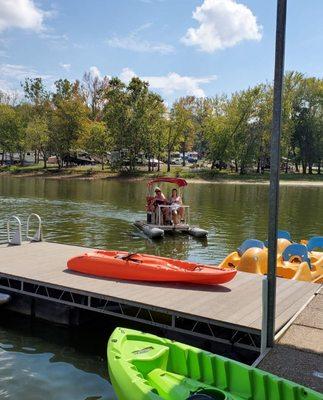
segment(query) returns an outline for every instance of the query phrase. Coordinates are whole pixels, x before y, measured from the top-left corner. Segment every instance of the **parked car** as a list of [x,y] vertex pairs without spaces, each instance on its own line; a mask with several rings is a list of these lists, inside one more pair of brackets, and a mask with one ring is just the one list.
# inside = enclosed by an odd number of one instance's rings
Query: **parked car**
[[78,153],[73,153],[64,157],[63,160],[66,163],[70,163],[78,165],[94,165],[97,163],[91,156],[84,152],[76,152]]
[[152,159],[145,159],[144,161],[144,165],[148,165],[150,163],[151,166],[154,167],[158,166],[158,165],[158,161],[160,165],[164,164],[163,163],[160,159],[159,162],[158,159],[154,158],[150,158]]
[[181,158],[173,158],[170,160],[170,164],[175,165],[181,165],[183,161]]

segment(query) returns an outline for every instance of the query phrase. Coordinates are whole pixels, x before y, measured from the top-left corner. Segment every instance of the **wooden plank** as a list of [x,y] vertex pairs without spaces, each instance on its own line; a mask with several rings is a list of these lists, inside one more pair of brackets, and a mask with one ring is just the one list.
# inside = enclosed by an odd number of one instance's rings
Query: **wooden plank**
[[[252,329],[261,329],[262,276],[239,272],[234,280],[224,285],[206,287],[175,284],[167,284],[132,282],[110,280],[73,273],[66,269],[66,263],[69,258],[93,249],[45,242],[12,247],[0,246],[0,273],[58,287],[96,295],[101,295],[127,302],[149,306],[153,308],[221,322],[229,325],[242,326]],[[302,282],[297,282],[278,278],[277,283],[277,327],[286,323],[317,289],[318,285]]]

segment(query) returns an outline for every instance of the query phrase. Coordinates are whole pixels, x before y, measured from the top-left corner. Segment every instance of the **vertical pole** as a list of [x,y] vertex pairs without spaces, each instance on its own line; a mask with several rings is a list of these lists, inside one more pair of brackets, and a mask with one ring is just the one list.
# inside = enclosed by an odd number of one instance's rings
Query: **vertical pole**
[[266,336],[267,347],[273,347],[274,343],[275,327],[276,288],[276,270],[277,248],[278,215],[279,211],[279,185],[280,163],[280,148],[281,126],[282,102],[283,81],[284,67],[285,40],[286,16],[287,0],[277,0],[276,42],[275,55],[274,95],[273,104],[273,117],[271,141],[270,170],[269,207],[268,240],[268,273],[267,278],[268,282],[267,299],[267,324],[265,325],[267,329]]

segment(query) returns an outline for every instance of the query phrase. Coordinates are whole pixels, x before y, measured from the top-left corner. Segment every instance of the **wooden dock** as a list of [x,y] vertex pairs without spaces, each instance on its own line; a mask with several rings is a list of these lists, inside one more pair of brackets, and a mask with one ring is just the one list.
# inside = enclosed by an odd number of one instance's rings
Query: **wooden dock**
[[[259,347],[259,341],[262,319],[262,276],[239,272],[234,280],[224,285],[209,287],[174,284],[158,284],[118,281],[98,278],[70,272],[66,268],[66,263],[69,258],[91,250],[86,248],[46,242],[26,243],[19,246],[0,245],[0,289],[10,293],[19,293],[23,295],[39,298],[141,322],[180,332],[246,347]],[[277,278],[277,289],[276,332],[280,330],[313,295],[318,290],[320,285]]]

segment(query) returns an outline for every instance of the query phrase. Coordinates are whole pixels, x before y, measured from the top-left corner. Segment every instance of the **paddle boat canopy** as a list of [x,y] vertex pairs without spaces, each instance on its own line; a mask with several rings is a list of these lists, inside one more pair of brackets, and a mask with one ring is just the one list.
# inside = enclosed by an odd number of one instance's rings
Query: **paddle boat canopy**
[[[182,200],[184,188],[188,185],[186,180],[181,178],[161,177],[149,181],[147,184],[146,207],[147,216],[145,220],[138,220],[134,222],[134,225],[144,232],[149,238],[159,238],[164,236],[164,233],[187,233],[198,238],[206,237],[208,233],[205,229],[190,226],[190,209],[189,205],[184,204]],[[160,189],[163,185],[165,189]]]

